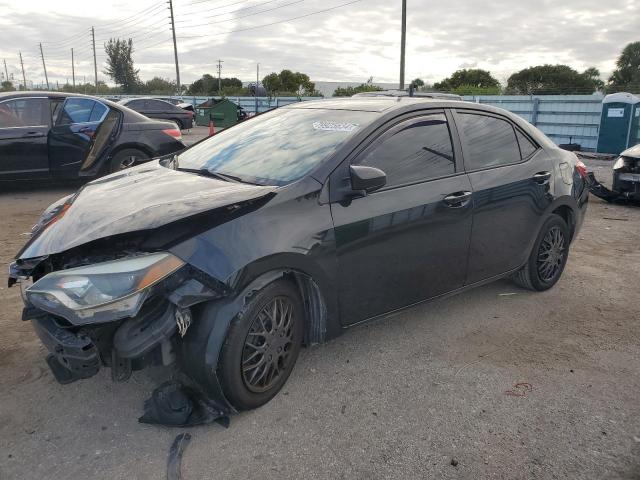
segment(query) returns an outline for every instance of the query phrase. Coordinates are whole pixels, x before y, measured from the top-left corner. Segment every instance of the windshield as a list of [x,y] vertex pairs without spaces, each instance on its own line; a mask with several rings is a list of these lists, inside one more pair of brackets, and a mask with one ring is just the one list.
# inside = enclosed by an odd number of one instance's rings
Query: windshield
[[253,183],[272,185],[285,185],[302,177],[323,161],[348,139],[365,126],[376,118],[377,114],[372,112],[312,109],[284,109],[274,110],[224,131],[198,144],[179,155],[179,169],[204,170],[234,177]]

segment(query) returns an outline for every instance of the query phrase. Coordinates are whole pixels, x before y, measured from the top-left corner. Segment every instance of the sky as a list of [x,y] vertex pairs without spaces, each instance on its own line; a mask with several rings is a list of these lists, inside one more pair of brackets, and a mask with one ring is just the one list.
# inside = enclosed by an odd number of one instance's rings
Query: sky
[[[183,84],[191,83],[205,73],[216,75],[217,59],[223,60],[222,75],[250,81],[256,78],[256,64],[260,62],[260,76],[286,68],[306,73],[315,81],[362,82],[371,77],[377,82],[397,82],[399,76],[401,0],[173,0],[181,79]],[[627,43],[640,40],[640,0],[520,0],[495,0],[482,2],[475,0],[408,0],[406,80],[419,77],[429,83],[441,80],[460,68],[482,68],[491,71],[503,84],[511,73],[532,65],[564,63],[580,71],[592,66],[601,70],[604,80],[615,67],[616,58]],[[0,0],[0,59],[5,59],[10,76],[21,82],[19,55],[22,51],[27,81],[44,82],[44,74],[39,47],[41,42],[50,83],[71,81],[71,48],[74,48],[76,81],[93,81],[93,59],[90,30],[95,28],[99,80],[111,82],[104,73],[104,43],[111,37],[133,38],[135,63],[144,81],[155,76],[176,79],[168,7],[166,0],[82,0]]]

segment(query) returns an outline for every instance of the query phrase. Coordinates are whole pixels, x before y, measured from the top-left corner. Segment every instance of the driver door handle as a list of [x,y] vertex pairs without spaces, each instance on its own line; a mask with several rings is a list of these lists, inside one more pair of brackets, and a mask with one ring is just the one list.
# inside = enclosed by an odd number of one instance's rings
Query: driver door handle
[[537,183],[541,185],[544,185],[548,183],[551,177],[551,173],[547,171],[542,171],[544,172],[539,172],[534,175],[533,175],[532,179]]
[[459,208],[464,206],[468,203],[472,196],[472,192],[466,191],[462,191],[460,192],[456,192],[444,197],[443,201],[451,208]]

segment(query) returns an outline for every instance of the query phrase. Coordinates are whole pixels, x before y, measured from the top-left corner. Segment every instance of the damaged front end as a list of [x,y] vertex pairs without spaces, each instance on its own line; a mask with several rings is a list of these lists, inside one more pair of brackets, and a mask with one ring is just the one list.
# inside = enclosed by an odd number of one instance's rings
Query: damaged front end
[[95,375],[102,366],[111,367],[113,381],[126,381],[133,371],[149,365],[169,365],[175,362],[179,338],[184,336],[191,323],[191,307],[199,303],[218,298],[225,294],[225,286],[211,279],[168,252],[138,253],[129,252],[124,256],[110,260],[83,258],[82,265],[60,265],[62,259],[56,256],[14,262],[10,269],[10,278],[20,283],[24,301],[23,320],[31,320],[38,335],[49,351],[47,361],[57,381],[64,384]]
[[609,189],[597,180],[592,172],[588,173],[587,180],[591,193],[598,197],[610,202],[621,201],[640,201],[640,144],[623,152],[613,165],[612,189]]

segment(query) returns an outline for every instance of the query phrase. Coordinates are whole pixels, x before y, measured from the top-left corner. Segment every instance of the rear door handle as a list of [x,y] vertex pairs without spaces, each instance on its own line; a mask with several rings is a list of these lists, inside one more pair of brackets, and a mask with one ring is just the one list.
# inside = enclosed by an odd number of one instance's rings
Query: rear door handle
[[532,179],[537,183],[541,185],[544,185],[548,183],[551,177],[551,173],[546,171],[542,171],[544,172],[539,172],[534,175],[533,175]]
[[466,191],[462,191],[460,192],[456,192],[444,197],[443,201],[451,208],[459,208],[464,206],[468,203],[472,196],[472,192]]
[[44,133],[36,131],[31,131],[33,132],[28,132],[23,135],[22,138],[34,138],[43,137],[44,135]]

